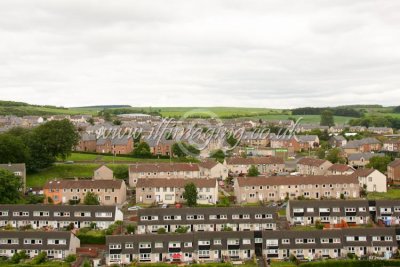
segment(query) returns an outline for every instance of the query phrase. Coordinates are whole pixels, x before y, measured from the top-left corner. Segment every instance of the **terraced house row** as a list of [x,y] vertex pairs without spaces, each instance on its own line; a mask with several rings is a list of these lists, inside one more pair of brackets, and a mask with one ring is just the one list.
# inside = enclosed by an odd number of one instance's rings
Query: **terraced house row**
[[227,232],[197,232],[182,234],[153,235],[149,234],[139,235],[107,236],[106,241],[107,252],[106,259],[106,264],[128,264],[133,261],[144,263],[167,262],[191,262],[195,260],[200,262],[239,261],[251,259],[255,255],[259,256],[263,255],[268,259],[285,259],[293,255],[300,259],[307,259],[336,258],[345,257],[350,253],[358,256],[371,255],[390,257],[397,252],[400,238],[400,229],[394,228],[367,228],[363,229],[322,230],[310,231],[249,231]]
[[62,229],[73,224],[74,228],[88,227],[94,222],[98,228],[103,229],[107,228],[116,221],[123,220],[123,213],[115,206],[66,205],[0,205],[0,228],[9,225],[15,228],[18,228],[30,225],[34,229],[39,229],[45,227],[55,229]]
[[139,210],[138,215],[138,234],[156,233],[160,228],[164,228],[167,233],[173,233],[180,228],[184,228],[189,232],[196,232],[223,231],[229,229],[233,231],[252,231],[277,230],[276,222],[277,218],[277,209],[273,207],[217,207],[215,208],[193,208],[171,209],[164,209],[160,208]]
[[61,232],[54,232],[26,231],[22,232],[16,231],[0,231],[0,257],[11,257],[16,253],[24,250],[31,259],[42,252],[46,252],[48,258],[53,259],[62,259],[71,254],[75,254],[78,247],[80,247],[80,240],[72,233],[68,231]]
[[312,225],[318,222],[333,226],[340,224],[357,225],[361,225],[380,221],[387,225],[400,225],[400,200],[327,200],[321,201],[313,200],[299,201],[293,200],[288,202],[286,214],[287,220],[291,225]]

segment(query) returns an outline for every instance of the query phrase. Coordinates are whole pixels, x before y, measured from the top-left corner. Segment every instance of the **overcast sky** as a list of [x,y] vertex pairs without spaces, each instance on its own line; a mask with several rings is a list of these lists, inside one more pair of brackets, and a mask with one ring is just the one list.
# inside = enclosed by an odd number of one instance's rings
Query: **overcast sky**
[[375,1],[363,0],[324,0],[302,1],[204,0],[116,1],[58,0],[38,1],[1,0],[0,5],[0,99],[23,101],[31,103],[70,106],[106,104],[128,104],[134,106],[244,106],[269,107],[328,106],[357,103],[377,103],[385,105],[400,105],[400,0]]

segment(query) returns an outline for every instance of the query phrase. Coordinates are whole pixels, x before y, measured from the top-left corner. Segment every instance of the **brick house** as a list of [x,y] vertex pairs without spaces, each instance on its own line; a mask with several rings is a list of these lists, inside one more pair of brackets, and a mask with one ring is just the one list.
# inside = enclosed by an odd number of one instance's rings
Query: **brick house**
[[399,183],[400,181],[400,159],[396,159],[396,160],[390,163],[387,168],[388,176],[388,177],[391,181],[395,183]]

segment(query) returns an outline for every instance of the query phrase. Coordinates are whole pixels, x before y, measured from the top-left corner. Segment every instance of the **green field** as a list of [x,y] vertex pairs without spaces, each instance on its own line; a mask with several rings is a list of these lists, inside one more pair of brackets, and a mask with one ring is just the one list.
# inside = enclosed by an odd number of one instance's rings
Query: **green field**
[[367,198],[370,199],[400,199],[400,189],[387,189],[389,190],[385,193],[374,192],[372,193],[368,193]]

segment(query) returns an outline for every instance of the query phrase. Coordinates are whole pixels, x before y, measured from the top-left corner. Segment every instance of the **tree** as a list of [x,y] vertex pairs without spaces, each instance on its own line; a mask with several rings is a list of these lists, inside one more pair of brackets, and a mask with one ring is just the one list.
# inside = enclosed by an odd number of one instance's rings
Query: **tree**
[[370,158],[369,162],[367,165],[368,168],[373,168],[380,171],[380,172],[385,173],[387,170],[387,165],[391,162],[391,158],[387,156],[382,157],[378,156],[373,156],[375,157]]
[[113,120],[113,125],[118,125],[118,126],[122,124],[121,120],[117,119],[115,120]]
[[326,159],[332,163],[342,163],[342,164],[346,163],[346,159],[342,156],[342,153],[340,149],[338,148],[332,148],[334,149],[330,149],[327,154]]
[[211,158],[215,158],[218,162],[223,163],[225,158],[225,154],[223,150],[219,149],[220,150],[213,151],[210,155]]
[[140,142],[135,149],[134,148],[133,155],[134,157],[143,158],[148,158],[152,156],[149,145],[145,142]]
[[334,124],[334,119],[332,111],[328,110],[325,110],[321,113],[320,117],[321,115],[320,125],[323,126],[333,126]]
[[238,140],[232,135],[234,134],[229,134],[229,135],[226,139],[227,143],[229,144],[232,149],[234,147],[238,144]]
[[84,198],[84,204],[87,205],[100,205],[100,203],[98,197],[95,193],[91,192],[87,192]]
[[[175,156],[180,157],[184,157],[193,155],[196,156],[200,154],[200,151],[195,147],[182,142],[177,142],[172,145],[172,152]],[[187,155],[190,153],[192,155]]]
[[322,148],[319,148],[316,152],[317,157],[320,159],[324,159],[325,157],[325,149],[321,147]]
[[29,161],[30,157],[30,152],[28,148],[25,144],[20,137],[13,135],[9,133],[0,134],[0,163],[24,163]]
[[15,204],[21,199],[21,195],[20,190],[22,186],[22,184],[21,179],[12,173],[7,170],[3,169],[0,169],[0,204]]
[[89,118],[87,121],[90,125],[94,125],[95,122],[93,118]]
[[183,197],[186,201],[186,202],[189,207],[193,207],[197,205],[197,198],[198,194],[196,185],[193,183],[187,183],[184,188]]
[[394,108],[393,111],[395,113],[400,113],[400,106],[398,106]]
[[63,160],[71,154],[72,150],[76,145],[78,143],[79,137],[74,125],[68,120],[62,120],[60,121],[50,121],[35,128],[27,135],[27,144],[30,150],[32,157],[31,156],[30,168],[34,169],[47,167],[56,161],[57,156]]
[[247,176],[252,177],[258,176],[260,173],[258,169],[255,165],[251,165],[249,169],[248,170]]
[[135,148],[140,144],[142,135],[141,133],[135,133],[133,136],[134,148]]
[[118,165],[114,170],[114,174],[115,178],[120,179],[127,179],[129,177],[129,173],[128,166],[126,165]]

